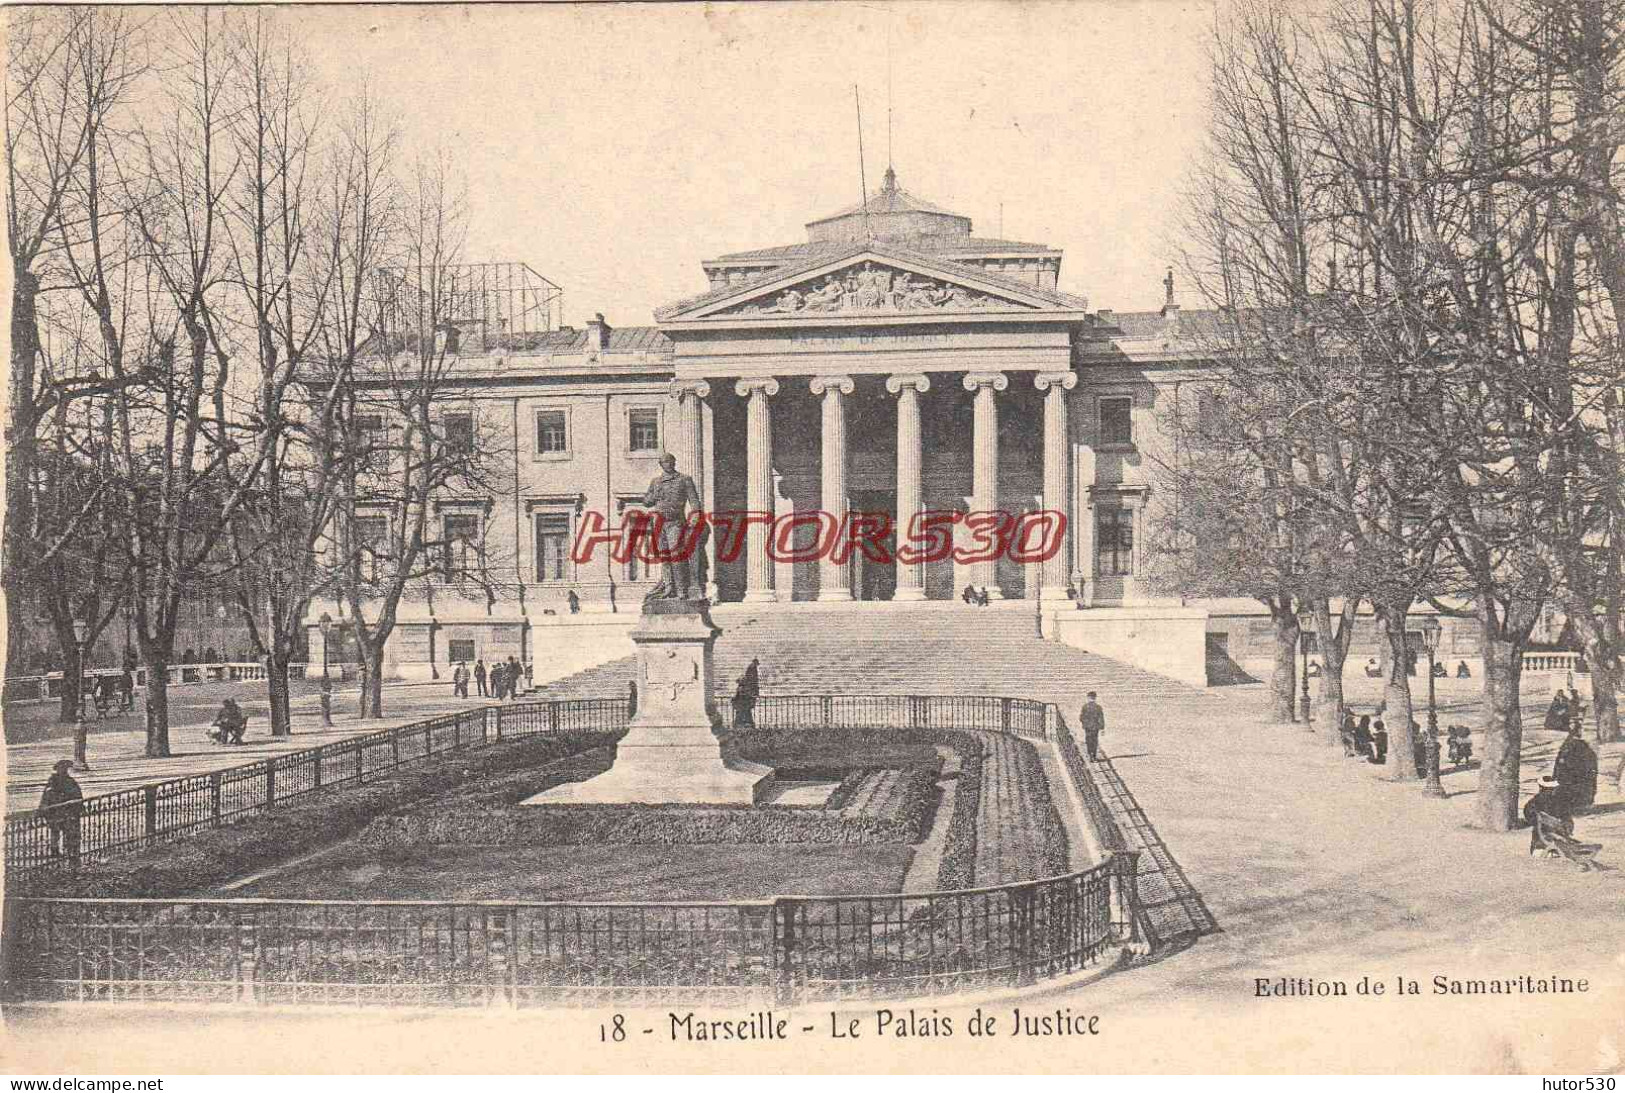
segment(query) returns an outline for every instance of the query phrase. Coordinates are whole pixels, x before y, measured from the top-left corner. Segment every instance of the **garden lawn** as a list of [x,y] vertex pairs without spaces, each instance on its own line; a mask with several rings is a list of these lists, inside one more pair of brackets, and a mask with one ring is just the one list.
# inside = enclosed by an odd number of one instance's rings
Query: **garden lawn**
[[345,846],[231,890],[232,898],[291,898],[371,900],[666,901],[699,901],[767,898],[778,895],[899,893],[914,851],[900,844],[840,845],[667,845],[625,844],[540,847],[439,847],[416,850],[408,860],[384,860],[364,846]]

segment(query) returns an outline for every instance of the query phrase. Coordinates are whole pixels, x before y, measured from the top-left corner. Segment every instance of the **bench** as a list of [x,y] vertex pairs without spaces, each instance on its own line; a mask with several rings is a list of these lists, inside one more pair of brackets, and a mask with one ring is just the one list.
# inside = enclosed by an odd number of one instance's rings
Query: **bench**
[[1545,812],[1536,812],[1537,832],[1541,843],[1566,860],[1579,866],[1582,871],[1592,871],[1600,868],[1594,860],[1595,856],[1601,849],[1601,844],[1579,842],[1568,833],[1569,825]]

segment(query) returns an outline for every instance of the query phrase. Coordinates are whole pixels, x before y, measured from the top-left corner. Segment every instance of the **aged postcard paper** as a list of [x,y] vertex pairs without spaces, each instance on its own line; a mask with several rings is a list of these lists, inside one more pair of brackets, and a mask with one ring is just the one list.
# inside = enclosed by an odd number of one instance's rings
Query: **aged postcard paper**
[[6,791],[1,1054],[12,1075],[390,1072],[1618,1073],[1625,1048],[1625,752],[1619,725],[1625,534],[1625,4],[1618,0],[1391,0],[876,3],[8,7],[5,11],[9,349],[4,534]]

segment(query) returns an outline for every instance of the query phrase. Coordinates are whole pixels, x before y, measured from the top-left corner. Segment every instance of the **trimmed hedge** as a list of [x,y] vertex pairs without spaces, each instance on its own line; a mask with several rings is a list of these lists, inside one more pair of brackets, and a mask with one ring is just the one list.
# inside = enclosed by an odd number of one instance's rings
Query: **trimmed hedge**
[[359,835],[358,844],[374,847],[383,859],[411,859],[421,847],[474,846],[613,844],[677,845],[710,844],[755,844],[759,845],[900,843],[910,841],[915,833],[899,821],[801,808],[671,805],[563,805],[541,808],[517,806],[469,810],[457,808],[423,809],[376,819]]
[[585,733],[556,736],[533,736],[472,751],[453,752],[424,763],[378,775],[377,780],[307,796],[268,813],[105,862],[88,863],[80,868],[41,871],[8,881],[9,895],[112,898],[176,898],[209,894],[221,885],[324,847],[369,825],[379,814],[427,798],[441,798],[468,790],[468,782],[479,781],[475,797],[512,793],[516,799],[575,776],[583,764],[608,770],[615,733]]
[[944,733],[957,739],[953,744],[960,757],[960,770],[956,784],[954,805],[946,835],[944,849],[938,872],[938,890],[966,889],[973,886],[977,848],[977,821],[980,805],[983,750],[979,740],[967,733]]
[[1059,876],[1069,870],[1068,842],[1062,822],[1052,797],[1048,778],[1032,745],[1022,741],[1023,746],[1017,750],[1020,756],[1018,770],[1022,788],[1025,816],[1029,829],[1036,828],[1041,836],[1035,852],[1039,860],[1023,863],[1032,878]]

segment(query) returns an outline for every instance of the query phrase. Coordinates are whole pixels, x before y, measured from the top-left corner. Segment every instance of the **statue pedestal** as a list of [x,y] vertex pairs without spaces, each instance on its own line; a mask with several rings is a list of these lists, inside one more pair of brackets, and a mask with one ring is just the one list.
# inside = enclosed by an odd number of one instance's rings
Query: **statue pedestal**
[[628,732],[618,744],[615,762],[610,771],[587,780],[550,789],[521,803],[529,805],[592,804],[755,804],[758,787],[771,778],[773,768],[728,757],[718,736],[719,720],[712,697],[714,643],[720,632],[713,624],[704,601],[652,600],[645,603],[639,623],[629,634],[638,649],[638,704]]

